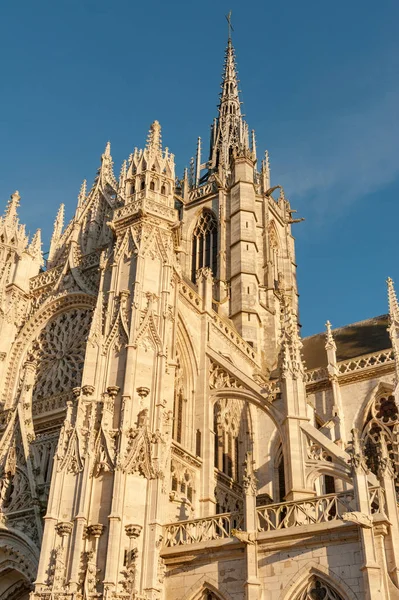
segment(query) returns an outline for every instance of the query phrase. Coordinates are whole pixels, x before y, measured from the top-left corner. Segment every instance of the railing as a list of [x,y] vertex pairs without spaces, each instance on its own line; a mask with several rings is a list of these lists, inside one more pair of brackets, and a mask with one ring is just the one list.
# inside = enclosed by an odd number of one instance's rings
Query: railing
[[381,365],[382,364],[393,362],[394,358],[394,354],[392,349],[391,349],[377,353],[366,355],[357,359],[353,359],[344,361],[338,363],[338,370],[340,374],[344,374],[369,368]]
[[[393,349],[388,349],[383,351],[362,356],[358,358],[342,361],[337,363],[338,373],[340,375],[344,375],[387,364],[393,363],[394,359]],[[325,366],[319,368],[307,371],[306,376],[306,381],[308,384],[317,383],[317,382],[327,380],[329,376],[328,370]]]
[[192,544],[231,537],[231,531],[234,529],[242,529],[244,524],[243,514],[238,513],[225,513],[210,517],[188,521],[184,521],[170,524],[164,527],[164,546],[171,547],[182,545]]
[[370,509],[372,514],[385,514],[385,491],[382,487],[378,486],[379,487],[370,487],[369,490]]
[[342,520],[342,514],[346,512],[356,510],[353,491],[331,494],[294,502],[289,502],[269,505],[257,508],[258,524],[258,531],[270,531],[334,521],[338,520]]

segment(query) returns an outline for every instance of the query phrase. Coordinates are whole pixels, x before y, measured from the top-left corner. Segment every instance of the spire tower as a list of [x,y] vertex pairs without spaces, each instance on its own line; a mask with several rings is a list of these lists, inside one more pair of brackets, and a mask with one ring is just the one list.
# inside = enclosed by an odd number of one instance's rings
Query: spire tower
[[232,29],[231,22],[231,13],[228,14],[227,19],[229,25],[228,30],[228,40],[225,55],[224,65],[221,88],[220,101],[218,108],[218,116],[212,127],[210,158],[208,165],[210,173],[221,169],[228,173],[230,172],[230,163],[233,152],[243,146],[248,147],[248,131],[241,112],[241,105],[238,86],[239,82],[237,72],[234,47],[232,43],[231,34]]

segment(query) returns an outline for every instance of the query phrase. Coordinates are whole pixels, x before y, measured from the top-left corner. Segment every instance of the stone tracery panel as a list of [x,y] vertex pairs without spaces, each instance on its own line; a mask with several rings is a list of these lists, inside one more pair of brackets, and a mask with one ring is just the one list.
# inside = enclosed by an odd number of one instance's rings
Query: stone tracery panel
[[76,308],[71,311],[59,314],[49,321],[34,340],[27,355],[34,360],[37,366],[36,371],[36,379],[33,392],[33,400],[38,401],[67,392],[80,384],[84,361],[87,339],[89,332],[92,312],[87,309]]
[[382,435],[386,436],[385,437],[393,469],[395,473],[395,485],[398,497],[399,495],[399,412],[393,395],[386,393],[380,393],[376,398],[370,407],[362,434],[368,468],[374,473],[378,475],[379,459],[379,442]]
[[336,591],[328,584],[324,581],[315,576],[313,576],[306,586],[304,590],[299,594],[295,597],[295,600],[343,600],[341,595]]

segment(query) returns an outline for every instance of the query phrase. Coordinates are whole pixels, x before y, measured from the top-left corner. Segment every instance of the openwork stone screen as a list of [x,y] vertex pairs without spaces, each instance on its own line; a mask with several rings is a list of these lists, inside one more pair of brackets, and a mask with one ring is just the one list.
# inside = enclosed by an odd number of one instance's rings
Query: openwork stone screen
[[393,468],[395,472],[395,484],[397,493],[399,497],[399,483],[398,479],[399,469],[399,415],[394,396],[385,394],[378,397],[373,403],[369,411],[364,429],[362,434],[368,466],[371,471],[377,475],[379,461],[378,450],[379,442],[381,435],[385,436]]
[[211,268],[214,278],[217,273],[217,257],[218,231],[217,222],[214,214],[208,210],[204,210],[199,217],[193,233],[192,250],[192,281],[195,282],[198,269],[205,267]]
[[86,309],[74,309],[74,310],[60,314],[49,321],[33,342],[29,354],[37,364],[36,379],[33,394],[34,401],[64,394],[80,384],[92,313]]
[[303,591],[297,596],[295,600],[343,600],[343,598],[325,582],[316,577],[312,577],[312,578]]

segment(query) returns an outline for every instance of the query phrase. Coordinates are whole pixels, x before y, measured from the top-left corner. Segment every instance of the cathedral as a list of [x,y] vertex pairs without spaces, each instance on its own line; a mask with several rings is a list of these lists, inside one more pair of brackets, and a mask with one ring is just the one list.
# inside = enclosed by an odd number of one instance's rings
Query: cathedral
[[143,150],[135,148],[115,178],[109,142],[106,146],[92,187],[82,183],[73,219],[65,226],[63,204],[56,217],[49,252],[44,260],[39,230],[30,240],[18,218],[19,193],[12,194],[0,223],[0,600],[399,600],[399,400],[399,307],[392,280],[388,280],[387,314],[334,330],[327,321],[326,332],[301,340],[293,228],[298,221],[281,185],[271,181],[268,152],[258,160],[254,130],[249,129],[241,111],[234,47],[229,33],[217,114],[211,127],[209,153],[204,154],[199,138],[196,155],[180,180],[175,174],[174,155],[162,144],[160,122],[153,121]]

